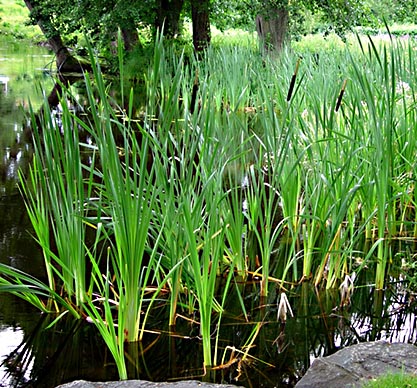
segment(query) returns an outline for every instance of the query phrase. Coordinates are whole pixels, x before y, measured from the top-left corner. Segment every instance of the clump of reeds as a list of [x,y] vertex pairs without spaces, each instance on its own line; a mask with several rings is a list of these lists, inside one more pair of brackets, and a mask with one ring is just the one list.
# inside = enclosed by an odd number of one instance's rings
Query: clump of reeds
[[[70,109],[64,94],[61,100],[62,111],[58,117],[48,111],[40,128],[36,128],[34,161],[28,178],[22,177],[23,192],[38,241],[44,253],[48,286],[8,267],[1,266],[1,290],[12,291],[44,310],[52,311],[43,298],[54,300],[56,309],[68,311],[95,324],[115,357],[121,378],[127,378],[123,342],[141,340],[155,301],[168,303],[170,327],[185,317],[200,327],[206,368],[218,363],[217,341],[221,333],[221,321],[229,291],[239,291],[238,281],[255,280],[263,304],[274,289],[282,291],[303,280],[311,280],[317,287],[338,288],[351,274],[375,263],[375,286],[383,289],[393,241],[396,237],[416,237],[415,187],[416,123],[414,90],[416,82],[413,42],[377,47],[372,41],[356,53],[321,54],[320,59],[305,54],[302,61],[288,52],[277,61],[263,58],[250,49],[228,48],[208,50],[203,59],[186,61],[157,38],[152,66],[146,77],[146,99],[139,110],[134,104],[134,90],[127,94],[122,81],[122,102],[114,101],[92,54],[94,76],[85,75],[89,107],[82,118]],[[244,298],[238,298],[243,316],[248,316]],[[79,141],[78,130],[88,134],[89,142]],[[363,239],[371,243],[371,250],[364,251]]]

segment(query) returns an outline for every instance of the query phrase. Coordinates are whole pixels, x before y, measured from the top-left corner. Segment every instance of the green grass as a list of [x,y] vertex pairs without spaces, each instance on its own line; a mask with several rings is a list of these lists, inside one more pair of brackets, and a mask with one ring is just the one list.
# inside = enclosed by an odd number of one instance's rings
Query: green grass
[[387,388],[412,388],[417,387],[417,376],[409,374],[403,373],[388,373],[373,379],[365,383],[362,387],[365,388],[378,388],[382,387]]
[[22,39],[27,39],[35,41],[42,39],[44,39],[40,29],[36,26],[29,26],[25,24],[28,22],[29,11],[23,0],[0,0],[0,30],[2,37],[6,37]]
[[[390,32],[392,35],[400,37],[403,36],[417,36],[417,24],[397,24],[395,23],[389,26]],[[357,31],[362,34],[371,34],[369,35],[385,34],[387,33],[386,28],[382,26],[381,28],[369,27],[370,28],[365,27],[361,27],[357,28]]]

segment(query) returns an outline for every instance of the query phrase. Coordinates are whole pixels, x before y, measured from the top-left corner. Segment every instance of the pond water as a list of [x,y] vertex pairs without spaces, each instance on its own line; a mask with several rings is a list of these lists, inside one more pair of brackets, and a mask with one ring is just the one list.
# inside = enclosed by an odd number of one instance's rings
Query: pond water
[[[2,41],[0,45],[0,262],[13,265],[24,270],[33,270],[40,275],[41,261],[41,256],[30,234],[30,224],[27,218],[24,206],[17,188],[17,176],[19,168],[25,169],[31,155],[31,145],[25,138],[25,115],[24,111],[28,106],[30,100],[35,108],[40,105],[42,97],[39,87],[42,83],[46,88],[51,84],[47,69],[53,58],[47,50],[37,47],[23,46],[18,43]],[[7,369],[3,363],[6,357],[22,342],[26,332],[33,330],[35,323],[34,319],[37,313],[21,301],[7,294],[0,294],[0,386],[12,386],[11,376],[6,376]]]
[[[165,324],[168,312],[163,302],[155,311],[149,330],[142,343],[129,346],[127,350],[129,362],[129,377],[160,381],[189,378],[234,383],[249,387],[291,387],[305,372],[315,357],[330,354],[343,347],[363,341],[381,340],[417,343],[415,310],[417,301],[398,283],[394,282],[383,292],[377,292],[370,286],[358,287],[353,294],[350,307],[336,308],[340,303],[339,289],[329,292],[314,289],[308,282],[300,285],[296,291],[288,295],[294,314],[285,324],[277,322],[277,296],[273,291],[264,305],[260,301],[256,286],[250,284],[241,292],[247,304],[253,306],[249,323],[233,316],[233,307],[240,303],[231,297],[226,307],[229,314],[223,321],[219,358],[223,366],[203,376],[201,344],[197,326],[179,319],[175,333],[170,333]],[[48,327],[54,317],[42,315],[28,304],[8,294],[0,294],[0,387],[53,387],[61,383],[81,378],[95,380],[117,379],[117,372],[111,355],[89,324],[64,318],[56,325]],[[31,155],[31,144],[25,136],[25,111],[29,100],[38,108],[42,101],[39,85],[48,90],[53,86],[48,74],[53,58],[47,50],[37,47],[28,47],[2,42],[0,48],[0,261],[28,272],[40,278],[44,277],[41,254],[32,237],[30,224],[16,184],[18,169],[25,170]],[[249,358],[243,359],[241,352],[251,334],[262,325],[262,329],[253,344]],[[358,284],[372,284],[374,272],[362,270]]]

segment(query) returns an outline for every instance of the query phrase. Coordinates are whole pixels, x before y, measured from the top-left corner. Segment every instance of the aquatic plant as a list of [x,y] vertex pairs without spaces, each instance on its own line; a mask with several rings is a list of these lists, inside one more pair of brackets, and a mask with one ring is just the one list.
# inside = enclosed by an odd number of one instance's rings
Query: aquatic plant
[[[416,238],[415,185],[415,66],[413,41],[378,46],[371,40],[366,48],[360,40],[357,51],[303,55],[302,59],[288,51],[279,58],[263,58],[251,48],[211,48],[199,59],[179,54],[157,37],[152,65],[146,75],[146,101],[135,107],[135,91],[126,92],[124,77],[114,88],[120,89],[121,102],[116,100],[91,50],[94,74],[85,76],[88,108],[69,104],[77,99],[68,89],[61,99],[62,112],[46,112],[34,135],[35,157],[28,177],[21,176],[22,190],[37,241],[44,252],[47,286],[10,267],[0,266],[0,291],[12,291],[45,311],[68,311],[95,324],[115,358],[121,378],[126,378],[125,341],[141,341],[155,305],[168,305],[167,325],[173,328],[178,319],[185,319],[198,328],[203,345],[204,367],[216,367],[220,359],[218,344],[229,295],[233,292],[238,303],[232,308],[248,320],[248,309],[269,304],[292,311],[286,296],[289,288],[309,279],[316,287],[339,289],[343,299],[338,305],[347,305],[354,291],[354,274],[375,267],[375,288],[383,289],[396,237]],[[262,316],[242,349],[233,349],[245,359],[263,328]],[[260,297],[248,302],[239,282],[252,281]],[[123,76],[122,52],[119,48],[120,71]],[[51,297],[53,307],[44,302]]]

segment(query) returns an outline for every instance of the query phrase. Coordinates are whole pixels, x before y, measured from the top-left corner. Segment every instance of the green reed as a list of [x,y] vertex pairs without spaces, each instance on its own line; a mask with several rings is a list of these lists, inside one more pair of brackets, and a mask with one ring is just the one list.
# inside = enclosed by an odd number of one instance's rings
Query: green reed
[[[84,310],[88,316],[87,320],[94,324],[107,346],[115,361],[120,379],[125,381],[128,377],[124,353],[126,333],[123,309],[119,310],[120,303],[123,303],[123,298],[118,299],[116,292],[111,280],[113,275],[110,268],[110,258],[107,256],[106,270],[103,271],[96,260],[94,255],[90,255],[92,266],[92,271],[91,276],[97,291],[97,298],[92,297],[84,306]],[[100,235],[101,225],[98,226],[98,238]],[[97,302],[100,303],[100,308],[97,308]]]
[[64,298],[57,292],[41,281],[30,275],[20,270],[4,264],[0,264],[0,271],[1,275],[0,280],[0,292],[9,292],[24,300],[45,313],[56,313],[55,306],[51,306],[51,302],[64,308],[63,314],[70,313],[79,320],[80,316],[78,309],[74,307],[73,303]]
[[142,133],[140,126],[130,120],[133,109],[133,95],[131,94],[126,114],[118,117],[110,103],[103,79],[97,66],[94,75],[95,87],[100,99],[99,105],[95,105],[95,98],[92,85],[87,81],[87,88],[90,104],[92,108],[93,127],[88,128],[96,146],[102,168],[95,172],[100,181],[97,187],[100,198],[99,206],[102,219],[97,222],[104,222],[109,236],[111,269],[114,273],[119,302],[119,317],[123,315],[125,340],[130,341],[137,341],[140,335],[141,315],[147,286],[151,285],[157,277],[159,269],[159,261],[152,253],[153,249],[150,232],[154,202],[159,189],[153,185],[153,169],[148,162],[149,154],[148,137]]
[[62,134],[60,127],[50,111],[46,108],[41,118],[42,122],[42,128],[35,126],[35,152],[33,165],[30,171],[30,178],[28,186],[23,185],[22,191],[25,197],[27,209],[36,233],[36,237],[43,250],[49,286],[53,289],[58,286],[54,277],[58,278],[69,298],[75,298],[74,302],[76,306],[81,307],[86,300],[86,294],[88,281],[86,277],[86,256],[85,245],[79,242],[85,241],[86,227],[84,220],[86,214],[85,201],[91,189],[88,178],[83,176],[84,168],[79,145],[77,124],[69,110],[69,104],[62,104],[62,126],[69,129]]
[[[404,47],[394,42],[388,47],[377,48],[374,42],[370,39],[365,63],[374,72],[366,73],[353,62],[355,76],[362,92],[365,108],[363,113],[366,118],[366,126],[362,129],[367,132],[368,140],[366,157],[367,162],[365,174],[368,181],[366,188],[367,205],[370,218],[373,212],[376,218],[374,226],[378,240],[377,245],[377,261],[376,284],[377,288],[383,288],[388,257],[387,243],[398,234],[398,224],[403,229],[397,216],[398,209],[403,208],[409,209],[409,188],[401,187],[401,183],[412,173],[407,165],[408,157],[403,153],[409,144],[404,141],[409,138],[409,127],[401,125],[400,118],[408,115],[409,109],[406,94],[402,85],[410,85],[402,79],[409,79],[408,71],[412,70],[405,71],[406,57],[398,54]],[[371,232],[368,227],[368,237]],[[366,49],[362,48],[364,54]]]

